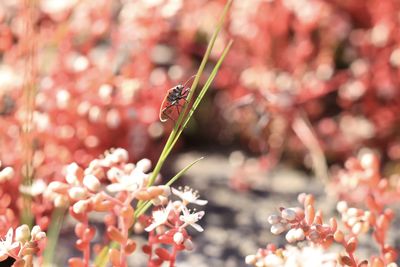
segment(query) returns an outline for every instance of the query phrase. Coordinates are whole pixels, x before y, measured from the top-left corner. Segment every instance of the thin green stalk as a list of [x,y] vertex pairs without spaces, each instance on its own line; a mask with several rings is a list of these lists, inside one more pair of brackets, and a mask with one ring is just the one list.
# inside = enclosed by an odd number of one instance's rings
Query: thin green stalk
[[[200,103],[209,88],[215,77],[222,63],[230,49],[233,42],[231,39],[230,41],[223,51],[222,54],[210,75],[207,81],[201,90],[189,112],[185,117],[183,123],[178,121],[175,126],[169,137],[157,163],[153,171],[152,175],[148,184],[152,185],[160,170],[167,157],[172,150],[178,140],[180,136],[187,124],[190,120],[194,112]],[[137,208],[144,206],[142,201],[138,203]],[[181,112],[180,119],[186,112],[185,110]],[[188,108],[189,99],[184,107]],[[190,90],[191,92],[194,90]]]
[[194,102],[181,127],[175,136],[170,147],[168,147],[167,153],[169,154],[176,143],[187,124],[190,120],[194,112],[197,108],[214,79],[222,63],[230,49],[233,42],[232,39],[225,48],[222,54],[210,75],[207,81],[201,90]]
[[155,167],[153,171],[149,181],[149,185],[152,185],[158,175],[165,160],[171,151],[176,142],[176,136],[180,137],[179,136],[183,129],[182,124],[187,112],[189,105],[190,101],[193,96],[208,60],[217,38],[221,30],[228,11],[231,5],[233,0],[229,0],[225,6],[222,14],[215,30],[211,38],[206,51],[203,58],[193,82],[187,98],[187,102],[185,103],[182,111],[170,135]]
[[48,238],[47,244],[43,254],[43,266],[53,266],[53,263],[54,255],[58,240],[60,232],[64,218],[65,210],[64,208],[57,208],[52,212],[51,224],[49,228],[47,236]]

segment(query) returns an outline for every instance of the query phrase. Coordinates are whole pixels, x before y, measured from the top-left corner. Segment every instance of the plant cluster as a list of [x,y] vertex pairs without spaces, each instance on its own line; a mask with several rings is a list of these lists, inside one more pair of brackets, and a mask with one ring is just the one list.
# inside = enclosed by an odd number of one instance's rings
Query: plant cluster
[[[271,226],[270,232],[276,235],[286,232],[285,239],[290,243],[299,245],[302,249],[290,247],[278,248],[272,244],[268,245],[265,249],[260,249],[256,254],[247,256],[246,262],[257,267],[280,266],[289,266],[294,262],[300,263],[302,258],[311,257],[316,260],[311,266],[341,266],[364,267],[386,266],[395,267],[398,254],[396,248],[389,244],[388,239],[391,224],[395,217],[395,212],[389,205],[398,202],[399,193],[398,188],[393,188],[389,183],[389,179],[379,176],[379,159],[373,152],[362,154],[359,159],[353,158],[346,161],[345,169],[337,171],[337,179],[332,181],[333,186],[341,189],[338,195],[342,200],[337,202],[337,210],[339,217],[324,218],[321,210],[315,208],[315,201],[313,195],[303,193],[299,195],[298,200],[302,206],[287,208],[281,207],[278,214],[271,215],[267,220]],[[360,240],[364,235],[369,235],[368,240],[374,240],[379,251],[376,255],[372,255],[367,259],[363,259],[356,255],[360,245]],[[339,253],[334,249],[335,245],[339,246],[343,249]]]

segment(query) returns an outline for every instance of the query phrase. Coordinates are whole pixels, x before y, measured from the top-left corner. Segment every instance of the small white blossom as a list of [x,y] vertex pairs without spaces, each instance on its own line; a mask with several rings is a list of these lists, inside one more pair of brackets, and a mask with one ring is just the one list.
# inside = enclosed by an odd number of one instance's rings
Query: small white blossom
[[190,211],[184,206],[182,206],[182,211],[183,215],[180,216],[180,220],[184,222],[184,224],[180,227],[185,227],[189,225],[196,229],[197,231],[202,232],[203,230],[203,228],[199,225],[197,224],[197,220],[198,221],[204,216],[205,212],[203,211],[198,212],[194,213],[190,213]]
[[18,247],[19,246],[19,242],[13,242],[13,230],[14,229],[10,228],[7,233],[5,239],[0,239],[0,259],[3,258],[8,255],[9,251],[10,251]]
[[171,202],[170,202],[165,209],[161,209],[154,211],[153,211],[152,215],[153,221],[146,229],[145,227],[145,231],[149,232],[162,225],[166,223],[168,220],[169,215],[173,208],[173,206]]
[[31,186],[25,185],[20,185],[19,187],[19,191],[24,194],[29,195],[34,197],[43,194],[47,187],[47,184],[41,179],[37,179],[36,181],[35,179]]
[[6,167],[1,171],[0,172],[0,182],[7,181],[12,179],[15,173],[13,168],[11,167]]
[[99,190],[101,186],[101,184],[99,180],[98,180],[96,176],[92,175],[86,175],[83,180],[83,185],[90,190],[95,192]]
[[118,182],[111,184],[106,187],[109,192],[116,192],[125,191],[136,192],[140,190],[144,186],[144,182],[147,177],[147,175],[143,173],[134,173],[130,175],[124,175],[120,177],[117,178]]
[[181,190],[178,190],[174,188],[172,188],[172,193],[181,198],[184,204],[186,205],[189,203],[191,203],[199,205],[205,205],[209,202],[206,200],[202,200],[198,199],[199,197],[198,192],[188,187],[186,187],[182,190],[180,187]]

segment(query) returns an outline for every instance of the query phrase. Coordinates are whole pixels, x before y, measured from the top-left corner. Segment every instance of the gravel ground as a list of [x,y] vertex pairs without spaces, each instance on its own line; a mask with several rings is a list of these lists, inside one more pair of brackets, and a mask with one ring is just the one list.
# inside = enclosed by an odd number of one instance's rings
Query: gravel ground
[[[200,196],[209,201],[205,208],[206,214],[201,223],[205,229],[204,233],[198,234],[194,237],[196,248],[193,252],[183,254],[177,266],[184,267],[195,266],[199,267],[216,266],[236,267],[247,266],[244,262],[244,256],[256,252],[257,248],[262,247],[271,242],[283,243],[279,238],[270,234],[266,218],[272,213],[276,211],[277,207],[297,205],[297,195],[302,192],[313,193],[318,196],[323,190],[323,186],[316,179],[312,179],[303,173],[279,166],[271,173],[262,173],[252,174],[258,177],[251,177],[256,184],[255,188],[242,193],[229,188],[229,178],[234,174],[234,170],[226,155],[211,153],[204,154],[189,152],[176,157],[174,168],[177,171],[201,156],[206,156],[203,160],[191,168],[181,183],[199,190]],[[328,209],[333,209],[331,204]]]
[[[229,185],[229,180],[235,172],[228,158],[229,153],[213,153],[207,152],[191,152],[178,154],[165,164],[171,169],[162,172],[166,178],[171,177],[190,163],[204,155],[205,158],[192,167],[175,186],[187,185],[199,191],[201,199],[206,199],[210,202],[204,207],[198,207],[199,211],[204,208],[206,213],[200,223],[205,230],[203,233],[198,233],[193,229],[189,230],[192,234],[195,247],[194,251],[181,253],[178,259],[177,266],[182,267],[208,267],[212,266],[225,267],[240,267],[248,266],[243,262],[246,255],[255,253],[258,247],[263,247],[268,243],[274,243],[278,245],[286,244],[282,236],[274,236],[270,233],[267,218],[271,214],[276,212],[278,207],[297,206],[297,195],[302,192],[313,193],[316,198],[317,207],[322,209],[328,216],[334,214],[335,202],[324,194],[324,186],[320,181],[300,171],[294,170],[287,166],[278,166],[273,172],[253,173],[250,178],[255,184],[251,190],[239,192],[232,189]],[[63,230],[58,258],[60,262],[66,262],[67,257],[72,254],[74,239],[69,237],[73,234],[73,227]],[[369,239],[361,240],[359,257],[367,257],[376,249]],[[129,266],[146,267],[146,258],[143,253],[139,252],[132,255]],[[399,247],[399,233],[394,228],[389,236],[392,242]],[[139,244],[146,241],[140,237],[135,237]],[[393,225],[400,225],[398,217]],[[72,253],[64,253],[68,250]]]

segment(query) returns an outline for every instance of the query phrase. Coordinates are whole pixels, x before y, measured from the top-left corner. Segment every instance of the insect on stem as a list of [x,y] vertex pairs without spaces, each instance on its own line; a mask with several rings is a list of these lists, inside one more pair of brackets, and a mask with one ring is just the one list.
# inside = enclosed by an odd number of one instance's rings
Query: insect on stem
[[166,95],[163,100],[161,105],[159,114],[159,118],[161,122],[165,122],[169,119],[175,122],[175,121],[170,115],[172,111],[172,110],[175,106],[178,116],[179,116],[181,109],[184,105],[180,104],[181,100],[182,100],[186,102],[188,101],[186,99],[189,93],[190,89],[191,88],[186,85],[197,75],[194,75],[188,79],[183,85],[181,84],[176,85],[176,86],[169,89]]

